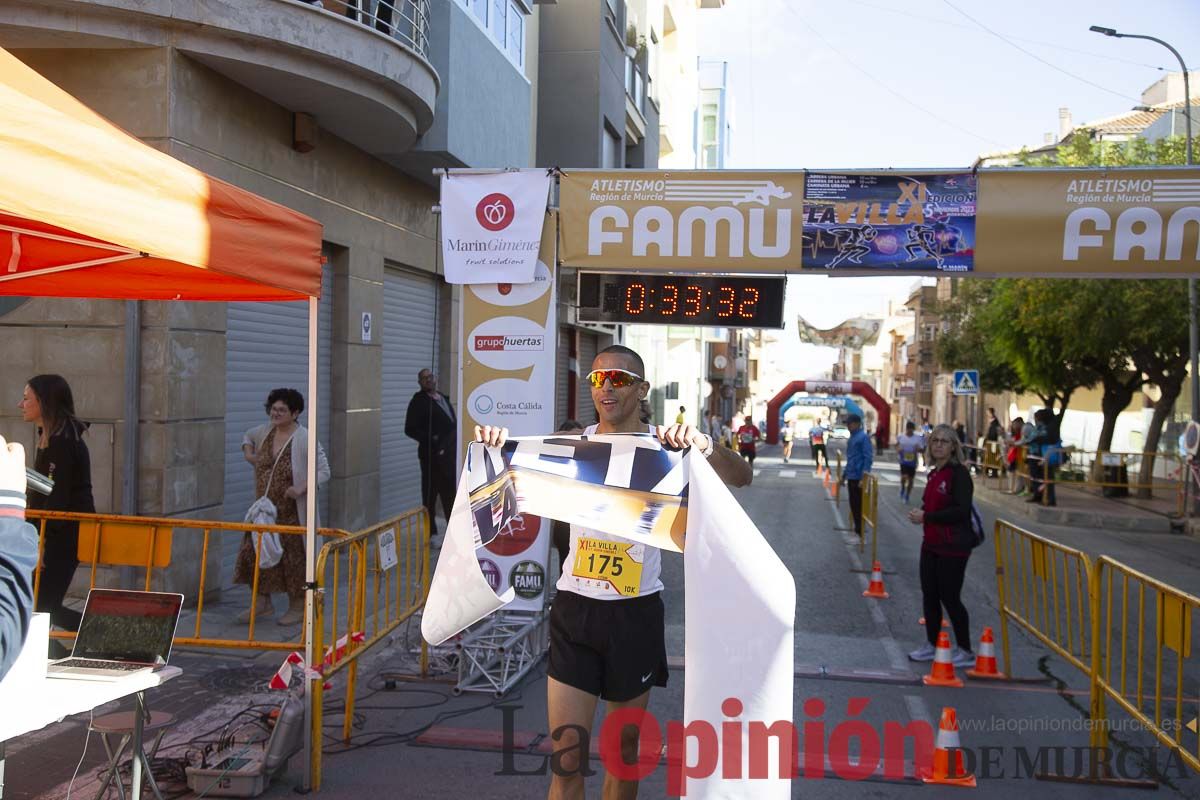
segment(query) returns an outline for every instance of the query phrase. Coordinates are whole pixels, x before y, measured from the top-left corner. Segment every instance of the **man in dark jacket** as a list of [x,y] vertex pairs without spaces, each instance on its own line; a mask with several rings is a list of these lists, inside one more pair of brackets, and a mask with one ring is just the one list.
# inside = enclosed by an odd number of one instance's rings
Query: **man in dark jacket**
[[449,518],[455,500],[456,486],[457,420],[449,399],[437,391],[437,375],[429,369],[422,369],[418,375],[420,389],[411,399],[407,410],[405,432],[408,437],[417,441],[421,475],[422,502],[429,514],[431,538],[437,535],[435,503],[440,498],[445,516]]
[[24,521],[26,503],[25,490],[25,449],[18,443],[9,444],[0,436],[0,681],[5,676],[20,652],[28,631],[33,605],[33,573],[38,557],[38,544],[37,533],[33,526]]

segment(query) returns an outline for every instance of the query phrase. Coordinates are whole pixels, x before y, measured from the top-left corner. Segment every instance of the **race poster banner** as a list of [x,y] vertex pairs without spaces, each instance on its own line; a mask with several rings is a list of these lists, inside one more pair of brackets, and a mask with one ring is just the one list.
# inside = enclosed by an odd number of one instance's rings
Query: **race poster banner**
[[[689,798],[753,797],[768,800],[789,799],[793,766],[777,747],[766,748],[763,769],[748,773],[741,766],[754,725],[739,725],[731,734],[723,705],[730,697],[739,699],[742,718],[770,724],[793,720],[795,580],[702,455],[691,449],[682,453],[663,450],[653,436],[640,434],[519,439],[495,449],[472,443],[422,616],[422,634],[428,643],[438,645],[507,604],[515,596],[512,587],[497,595],[482,572],[476,553],[502,533],[514,514],[528,512],[581,524],[647,544],[677,551],[684,543],[685,660],[689,667],[684,689],[684,724],[700,723],[740,741],[725,741],[707,778],[688,781]],[[721,766],[726,753],[739,760],[737,766]]]
[[[542,247],[531,283],[472,284],[462,289],[460,315],[459,441],[465,447],[473,438],[474,425],[507,427],[513,436],[543,435],[556,429],[554,414],[554,387],[556,363],[556,312],[554,279],[554,219],[549,216],[542,232]],[[531,513],[519,513],[506,520],[504,534],[493,538],[478,554],[481,567],[495,593],[510,587],[516,593],[511,608],[518,610],[540,610],[544,604],[551,533],[550,520]]]
[[560,177],[560,255],[563,266],[619,269],[781,273],[799,270],[802,224],[803,172],[770,173],[726,171],[648,172],[571,170]]
[[1179,168],[987,171],[981,172],[978,270],[989,275],[1088,275],[1141,277],[1195,275],[1200,269],[1200,168]]
[[498,554],[520,549],[523,530],[513,526],[520,519],[561,520],[666,550],[682,552],[687,515],[687,483],[682,453],[663,450],[656,438],[645,433],[509,439],[502,448],[488,448],[476,443],[470,444],[422,623],[423,636],[436,645],[501,607],[522,609],[520,588],[533,566],[508,573],[508,583],[499,583],[492,577]]
[[972,173],[934,174],[806,172],[803,208],[803,266],[807,268],[875,273],[893,270],[907,272],[932,271],[971,272],[974,257],[977,177]]
[[444,173],[441,180],[441,242],[446,281],[453,284],[530,283],[534,278],[546,215],[551,178],[545,169],[485,173]]

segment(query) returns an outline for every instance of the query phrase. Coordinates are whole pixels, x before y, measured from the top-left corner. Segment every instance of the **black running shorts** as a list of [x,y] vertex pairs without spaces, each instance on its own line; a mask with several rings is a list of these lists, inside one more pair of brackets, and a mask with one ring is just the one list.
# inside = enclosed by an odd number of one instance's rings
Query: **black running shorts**
[[665,642],[665,613],[660,591],[634,598],[615,600],[600,600],[561,590],[555,596],[550,616],[549,676],[560,682],[612,702],[625,702],[636,698],[654,686],[667,686],[668,675]]
[[910,463],[900,462],[899,466],[900,474],[908,476],[915,476],[917,467],[916,463]]

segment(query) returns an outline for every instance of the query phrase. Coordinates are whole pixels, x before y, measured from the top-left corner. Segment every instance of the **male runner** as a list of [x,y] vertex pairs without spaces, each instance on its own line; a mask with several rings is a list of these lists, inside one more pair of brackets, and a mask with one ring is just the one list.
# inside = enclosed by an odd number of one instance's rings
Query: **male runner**
[[[585,780],[579,770],[586,760],[597,702],[605,699],[608,713],[627,707],[646,709],[651,686],[666,686],[668,675],[665,644],[665,613],[660,594],[664,587],[660,577],[661,554],[657,548],[572,524],[570,550],[550,616],[550,652],[547,684],[549,729],[556,740],[549,796],[551,800],[576,800],[584,797]],[[711,437],[687,424],[652,427],[639,423],[638,407],[650,388],[641,356],[627,347],[614,344],[598,354],[587,377],[600,422],[585,429],[585,434],[654,433],[668,450],[691,447],[704,454],[718,476],[730,486],[746,486],[752,481],[752,469],[734,451],[716,446]],[[626,579],[631,569],[640,573],[640,584],[632,595],[621,594],[603,573],[578,556],[584,539],[615,543],[622,550],[617,562]],[[638,781],[621,781],[607,773],[602,797],[629,800],[637,797]],[[638,728],[628,725],[621,731],[620,748],[626,764],[638,763]],[[475,441],[501,447],[508,435],[507,428],[484,427],[475,429]]]
[[924,452],[926,446],[924,436],[915,432],[915,422],[909,421],[906,425],[906,432],[897,438],[897,450],[899,458],[900,474],[900,494],[905,503],[909,502],[917,468],[918,455]]
[[809,431],[810,446],[812,457],[817,468],[820,469],[823,458],[827,469],[829,462],[825,442],[826,432],[819,420],[813,424]]
[[737,430],[736,435],[740,455],[748,461],[752,467],[756,457],[756,443],[762,437],[759,429],[753,422],[751,416],[747,415],[744,419],[744,424]]

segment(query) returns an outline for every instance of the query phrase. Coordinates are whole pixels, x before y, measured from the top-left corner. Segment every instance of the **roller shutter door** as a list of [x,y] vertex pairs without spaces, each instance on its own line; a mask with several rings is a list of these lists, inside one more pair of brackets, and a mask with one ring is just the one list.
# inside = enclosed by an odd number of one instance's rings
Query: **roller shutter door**
[[[416,442],[405,435],[404,424],[410,399],[418,389],[417,374],[423,368],[437,369],[438,352],[437,329],[438,292],[435,280],[425,275],[387,268],[384,279],[381,445],[380,458],[380,521],[421,505],[420,474]],[[439,374],[439,385],[444,390],[449,381]]]
[[[308,387],[308,305],[306,301],[294,302],[231,302],[227,304],[225,460],[224,519],[241,521],[255,499],[253,469],[244,459],[241,448],[242,438],[246,431],[266,421],[263,403],[273,388],[290,387],[303,392],[307,404],[311,396]],[[318,313],[318,379],[321,401],[318,438],[332,464],[336,456],[330,452],[330,379],[332,311],[332,271],[327,266],[322,275],[322,293]],[[222,543],[222,586],[231,585],[239,538],[226,536]],[[319,515],[323,525],[329,519],[328,488],[327,484],[318,495]],[[307,427],[307,410],[299,419]]]
[[556,359],[556,373],[555,377],[556,403],[555,426],[569,418],[568,405],[569,341],[573,333],[572,329],[565,327],[559,327],[558,332]]
[[598,350],[598,338],[596,334],[582,329],[577,329],[579,344],[578,354],[579,378],[577,385],[577,419],[586,426],[597,422],[597,413],[592,399],[590,386],[584,378],[591,369]]

